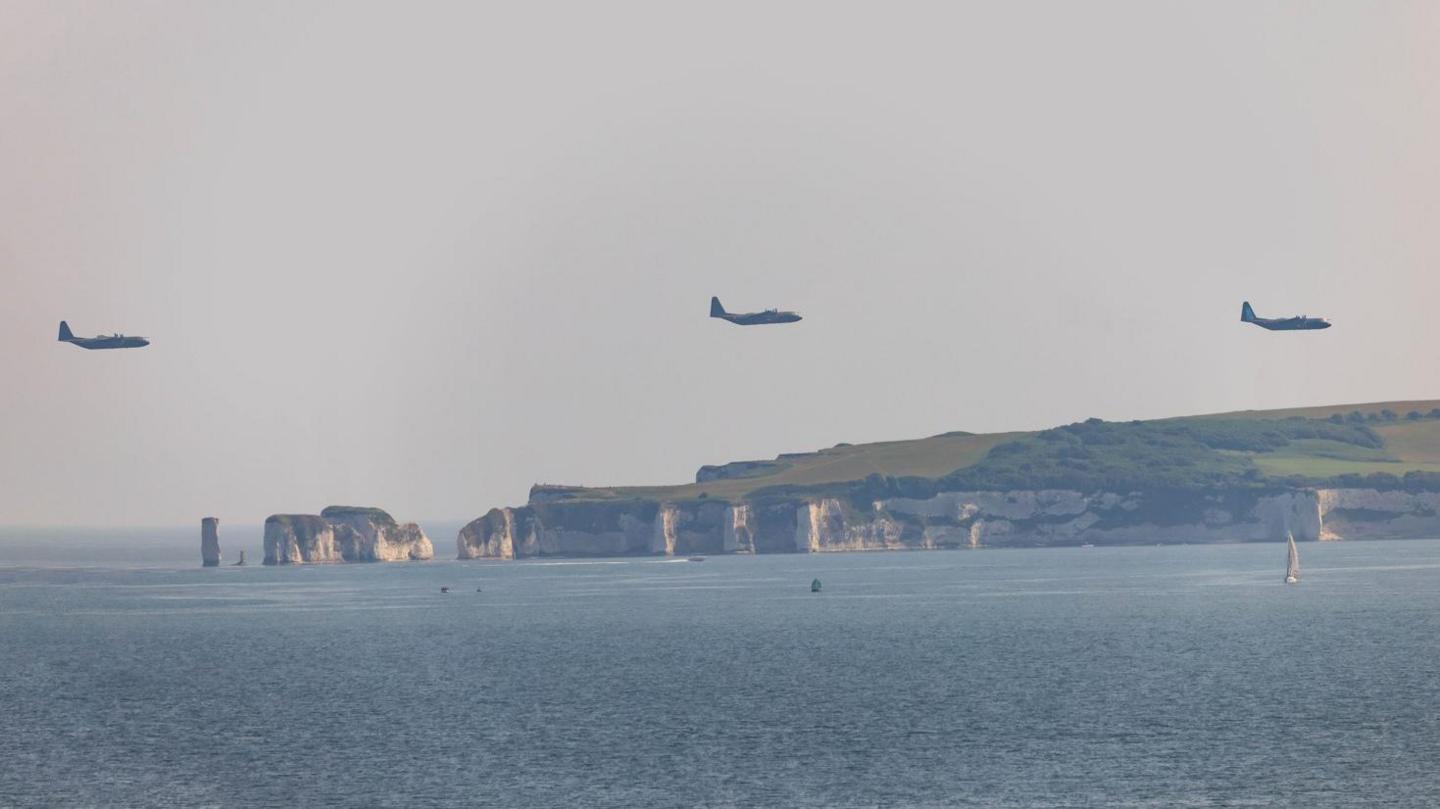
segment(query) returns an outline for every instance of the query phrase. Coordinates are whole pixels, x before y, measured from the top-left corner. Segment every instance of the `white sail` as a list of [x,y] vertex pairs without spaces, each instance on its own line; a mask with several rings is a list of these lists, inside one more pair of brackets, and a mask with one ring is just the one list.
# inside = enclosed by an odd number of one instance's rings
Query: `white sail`
[[1297,583],[1300,579],[1300,572],[1298,550],[1292,534],[1287,534],[1288,549],[1287,570],[1285,580],[1286,583]]

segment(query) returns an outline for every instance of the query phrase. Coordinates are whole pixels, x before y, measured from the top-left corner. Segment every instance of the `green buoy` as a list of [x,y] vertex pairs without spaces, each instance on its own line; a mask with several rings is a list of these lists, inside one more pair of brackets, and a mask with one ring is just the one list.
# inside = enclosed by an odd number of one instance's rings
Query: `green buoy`
[[811,584],[810,589],[812,593],[816,593],[821,591],[822,585],[821,581],[817,578],[813,579]]

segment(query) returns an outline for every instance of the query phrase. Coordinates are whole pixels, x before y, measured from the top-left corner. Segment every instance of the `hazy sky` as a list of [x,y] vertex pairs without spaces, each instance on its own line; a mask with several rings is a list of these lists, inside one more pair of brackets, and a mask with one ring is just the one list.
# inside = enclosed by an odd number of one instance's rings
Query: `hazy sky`
[[[466,518],[524,499],[529,484],[685,482],[698,465],[869,440],[1274,406],[1440,396],[1440,278],[1440,4],[1421,2],[686,3],[0,2],[0,523],[182,524],[212,513],[234,524],[338,502],[383,505],[401,518]],[[712,293],[736,310],[781,306],[807,316],[798,326],[741,329],[706,317]],[[1237,322],[1247,296],[1261,315],[1322,314],[1337,324],[1326,333],[1271,334]],[[54,341],[62,317],[82,336],[119,330],[152,338],[145,350],[91,353]]]

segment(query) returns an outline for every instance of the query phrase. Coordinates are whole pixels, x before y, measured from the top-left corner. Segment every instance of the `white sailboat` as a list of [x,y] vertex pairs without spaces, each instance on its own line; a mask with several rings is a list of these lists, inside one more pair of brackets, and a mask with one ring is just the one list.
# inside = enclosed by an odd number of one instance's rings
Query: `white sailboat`
[[1287,533],[1288,553],[1287,568],[1286,575],[1284,580],[1286,584],[1294,584],[1299,582],[1300,578],[1300,572],[1298,550],[1292,533]]

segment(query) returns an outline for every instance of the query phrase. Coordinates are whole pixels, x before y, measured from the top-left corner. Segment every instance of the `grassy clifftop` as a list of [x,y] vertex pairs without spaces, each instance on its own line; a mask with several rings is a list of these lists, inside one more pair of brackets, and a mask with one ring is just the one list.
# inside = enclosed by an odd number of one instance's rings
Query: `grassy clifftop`
[[387,512],[379,508],[335,505],[327,507],[321,511],[321,517],[328,519],[339,520],[355,517],[359,517],[381,525],[390,526],[396,526],[397,524],[393,517]]
[[938,489],[1107,488],[1197,488],[1296,485],[1362,485],[1440,488],[1440,400],[1339,405],[1268,411],[1250,411],[1132,422],[1087,421],[1043,431],[988,434],[951,433],[923,439],[840,446],[814,452],[780,456],[771,471],[746,477],[672,486],[595,488],[537,487],[536,494],[583,500],[631,499],[682,500],[709,498],[729,500],[802,491],[843,491],[856,496],[922,495]]

